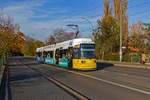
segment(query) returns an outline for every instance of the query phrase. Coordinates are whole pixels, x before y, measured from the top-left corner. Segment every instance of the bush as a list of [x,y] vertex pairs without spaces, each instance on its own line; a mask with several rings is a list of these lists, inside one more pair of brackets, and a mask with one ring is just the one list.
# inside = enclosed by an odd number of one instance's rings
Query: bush
[[116,55],[106,55],[104,56],[104,60],[113,61],[119,61],[119,55],[118,54]]

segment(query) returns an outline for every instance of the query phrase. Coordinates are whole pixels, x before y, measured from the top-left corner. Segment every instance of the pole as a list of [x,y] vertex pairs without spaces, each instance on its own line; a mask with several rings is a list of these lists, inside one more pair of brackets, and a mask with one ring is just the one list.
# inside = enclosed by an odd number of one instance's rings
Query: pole
[[122,28],[122,4],[120,2],[120,48],[119,52],[120,58],[120,62],[122,62],[122,31],[123,33]]

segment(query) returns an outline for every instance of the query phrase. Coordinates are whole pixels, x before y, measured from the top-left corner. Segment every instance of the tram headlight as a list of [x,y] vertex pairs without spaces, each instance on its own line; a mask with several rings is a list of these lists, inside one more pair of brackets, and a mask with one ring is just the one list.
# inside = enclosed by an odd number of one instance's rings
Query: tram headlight
[[81,61],[81,63],[86,63],[86,61]]

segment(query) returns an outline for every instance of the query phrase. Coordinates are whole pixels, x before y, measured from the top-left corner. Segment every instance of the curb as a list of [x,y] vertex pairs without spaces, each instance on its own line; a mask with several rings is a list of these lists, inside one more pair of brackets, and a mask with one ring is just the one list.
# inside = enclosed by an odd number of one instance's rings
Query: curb
[[146,69],[150,69],[150,64],[148,63],[147,63],[143,65],[139,63],[132,64],[124,62],[120,63],[121,62],[108,61],[103,61],[97,60],[97,62],[104,63],[113,64],[114,66],[115,68],[115,66],[118,67],[124,67],[137,68]]
[[145,65],[138,65],[126,64],[118,64],[114,63],[113,62],[114,66],[119,67],[126,67],[135,68],[146,69],[150,69],[150,66],[148,65],[143,66]]

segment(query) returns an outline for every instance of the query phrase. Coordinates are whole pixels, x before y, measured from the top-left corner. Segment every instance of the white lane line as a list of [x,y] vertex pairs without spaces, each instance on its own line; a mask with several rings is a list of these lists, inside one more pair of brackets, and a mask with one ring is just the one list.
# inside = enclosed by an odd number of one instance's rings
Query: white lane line
[[[81,73],[68,70],[56,67],[53,67],[53,68],[61,70],[75,74],[79,75],[93,79],[107,83],[113,85],[125,88],[131,90],[145,94],[150,95],[150,92],[142,90],[135,88],[124,85],[110,81],[99,78],[95,77],[90,75],[84,74]],[[49,67],[51,67],[50,65]]]

